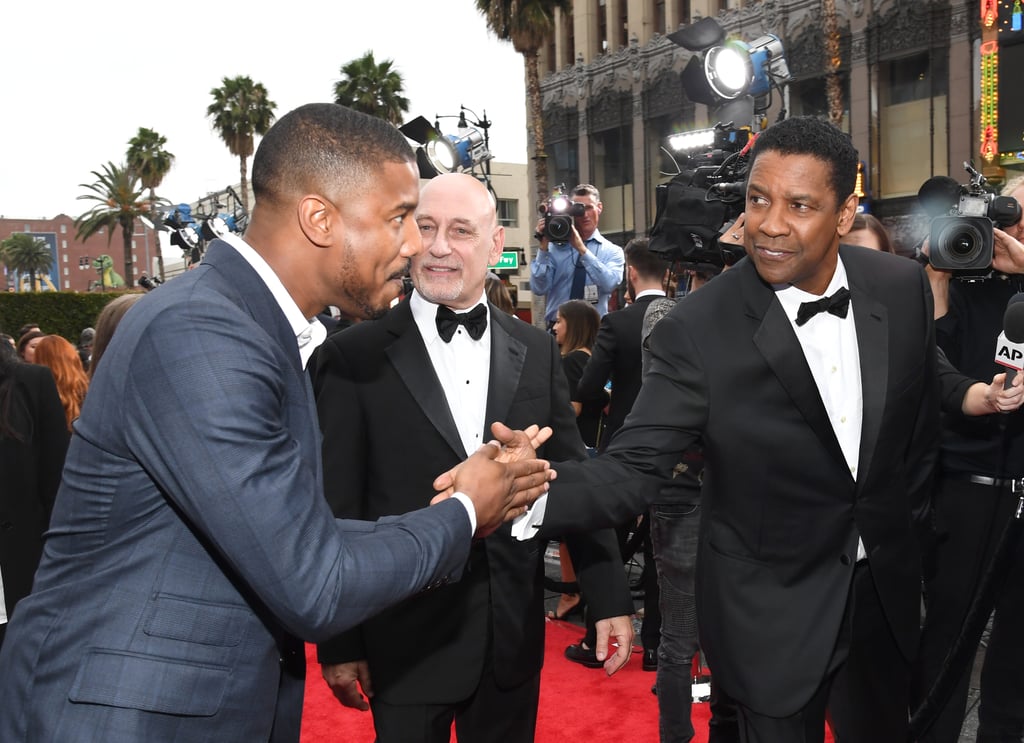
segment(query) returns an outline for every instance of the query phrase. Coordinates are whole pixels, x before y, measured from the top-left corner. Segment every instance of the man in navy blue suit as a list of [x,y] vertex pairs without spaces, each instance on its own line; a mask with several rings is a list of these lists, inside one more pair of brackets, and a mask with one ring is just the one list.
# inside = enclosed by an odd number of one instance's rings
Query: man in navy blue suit
[[245,236],[214,241],[199,267],[145,295],[119,325],[77,421],[33,593],[18,606],[0,656],[0,741],[298,741],[305,663],[302,641],[324,640],[416,592],[459,577],[474,537],[487,535],[543,490],[549,475],[542,462],[510,467],[495,461],[497,447],[483,447],[458,470],[455,496],[427,509],[375,522],[335,521],[323,496],[319,434],[311,384],[303,366],[326,333],[314,316],[328,304],[360,318],[382,314],[399,293],[409,259],[422,248],[413,213],[419,197],[414,155],[402,135],[386,123],[333,104],[309,104],[283,116],[265,136],[254,158],[252,182],[257,201]]

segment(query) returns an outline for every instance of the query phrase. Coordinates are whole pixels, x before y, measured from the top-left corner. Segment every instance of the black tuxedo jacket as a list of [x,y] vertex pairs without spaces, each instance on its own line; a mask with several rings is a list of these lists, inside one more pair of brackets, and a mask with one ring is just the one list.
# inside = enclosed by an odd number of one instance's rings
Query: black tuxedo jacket
[[633,404],[640,389],[642,380],[642,331],[644,315],[649,304],[655,297],[651,295],[641,298],[623,309],[607,313],[602,319],[592,353],[577,388],[579,395],[587,397],[597,396],[608,381],[613,381],[607,416],[599,445],[600,451],[606,449],[612,436],[622,425]]
[[[863,395],[863,423],[856,480],[850,473],[796,335],[773,291],[747,259],[683,300],[657,324],[650,338],[651,364],[633,409],[605,455],[582,465],[556,463],[544,530],[575,521],[583,528],[616,523],[644,508],[644,493],[637,483],[637,472],[667,475],[684,449],[703,439],[706,461],[703,484],[703,533],[698,556],[697,604],[701,643],[716,679],[738,702],[762,714],[788,717],[806,704],[823,679],[847,601],[859,537],[863,540],[886,616],[900,649],[911,659],[917,645],[921,570],[916,526],[924,520],[937,440],[939,408],[931,295],[922,269],[910,260],[852,246],[840,246],[848,277],[859,350]],[[578,515],[589,504],[586,519]]]
[[44,533],[47,529],[59,484],[69,440],[66,418],[52,374],[46,366],[19,363],[9,368],[12,379],[8,409],[0,412],[7,417],[7,423],[20,435],[20,440],[0,433],[0,474],[4,482],[0,488],[0,571],[2,575],[6,608],[9,616],[18,601],[29,594],[42,552]]
[[[467,457],[442,389],[406,299],[379,321],[361,323],[329,337],[320,350],[316,380],[319,416],[324,436],[325,492],[337,516],[371,519],[421,508],[429,503],[434,478]],[[465,699],[477,687],[489,648],[493,648],[494,673],[500,686],[516,686],[540,670],[543,658],[543,542],[514,540],[507,525],[486,539],[475,543],[463,580],[411,598],[319,648],[322,663],[367,659],[377,699],[396,704],[445,704]],[[519,429],[534,423],[552,426],[554,434],[539,456],[555,459],[585,459],[557,347],[550,335],[490,306],[491,356],[484,442],[491,439],[490,424],[497,420]],[[633,609],[613,532],[571,536],[569,544],[581,586],[597,618],[631,614]]]

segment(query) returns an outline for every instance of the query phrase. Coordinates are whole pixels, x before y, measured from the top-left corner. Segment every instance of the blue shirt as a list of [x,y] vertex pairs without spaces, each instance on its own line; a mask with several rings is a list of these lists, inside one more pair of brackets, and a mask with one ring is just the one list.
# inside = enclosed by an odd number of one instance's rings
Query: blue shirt
[[623,249],[604,238],[596,229],[591,237],[584,241],[587,253],[581,256],[570,243],[549,243],[548,251],[538,250],[531,263],[530,291],[536,294],[547,297],[545,315],[546,321],[553,322],[557,317],[558,306],[569,300],[576,260],[581,259],[587,274],[585,287],[596,287],[597,295],[596,307],[601,317],[607,313],[609,296],[622,282],[624,269],[624,254]]

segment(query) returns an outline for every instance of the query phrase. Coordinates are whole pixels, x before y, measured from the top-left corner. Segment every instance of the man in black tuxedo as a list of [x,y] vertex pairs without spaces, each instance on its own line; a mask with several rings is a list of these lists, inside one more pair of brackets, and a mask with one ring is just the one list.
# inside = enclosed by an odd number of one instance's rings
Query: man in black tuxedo
[[[418,509],[438,472],[455,465],[486,441],[491,422],[501,421],[520,428],[536,423],[554,429],[545,456],[566,459],[586,458],[553,337],[490,306],[483,293],[488,264],[496,262],[505,241],[490,194],[478,180],[466,174],[448,174],[425,185],[416,215],[425,250],[412,260],[411,275],[416,291],[379,321],[361,323],[328,338],[320,352],[316,382],[318,409],[324,437],[325,493],[336,514],[372,519]],[[448,743],[453,719],[459,741],[530,742],[534,736],[544,635],[543,544],[513,539],[508,525],[490,538],[475,542],[463,580],[413,597],[319,648],[323,674],[343,705],[367,709],[355,682],[369,698],[379,743]],[[627,654],[609,658],[605,669],[612,674],[627,657],[632,640],[632,604],[612,531],[568,537],[579,580],[606,633],[614,635]]]
[[[598,396],[610,380],[611,393],[606,420],[598,444],[598,452],[604,451],[615,432],[619,429],[633,405],[641,386],[642,376],[642,331],[645,314],[653,299],[666,296],[664,288],[667,278],[668,264],[659,256],[649,250],[649,239],[633,238],[625,248],[627,286],[635,300],[628,307],[603,315],[592,353],[577,387],[577,395],[584,399]],[[658,586],[650,543],[648,524],[641,522],[640,540],[645,558],[641,584],[644,594],[644,615],[640,633],[643,650],[643,670],[656,671],[660,629],[660,619]],[[596,632],[593,621],[588,614],[586,633],[579,643],[568,646],[565,651],[566,658],[590,667],[602,667],[602,662],[595,657]],[[617,529],[623,560],[631,558],[626,545],[637,519],[635,515]]]
[[616,523],[658,496],[639,492],[639,475],[669,476],[682,451],[698,440],[704,444],[703,517],[696,588],[700,639],[714,679],[739,705],[741,734],[745,743],[822,741],[826,709],[842,743],[903,743],[908,733],[909,664],[918,640],[921,574],[918,526],[926,520],[928,487],[936,452],[938,400],[931,295],[921,266],[898,257],[839,243],[857,213],[854,186],[858,157],[847,136],[825,122],[798,116],[762,131],[753,149],[746,194],[745,259],[698,292],[685,297],[655,327],[649,340],[651,363],[632,411],[604,454],[590,462],[559,462],[539,537],[573,522],[584,528]]

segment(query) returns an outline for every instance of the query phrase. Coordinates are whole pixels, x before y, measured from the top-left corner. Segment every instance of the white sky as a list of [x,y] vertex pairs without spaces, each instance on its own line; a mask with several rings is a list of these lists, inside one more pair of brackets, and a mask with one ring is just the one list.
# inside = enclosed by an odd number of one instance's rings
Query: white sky
[[[92,172],[108,162],[122,163],[129,141],[143,125],[163,135],[176,162],[157,193],[176,203],[191,201],[239,181],[239,164],[211,128],[205,110],[224,77],[246,75],[265,86],[279,116],[307,102],[330,101],[342,65],[372,49],[378,62],[389,58],[402,75],[410,105],[408,117],[455,114],[463,104],[491,121],[490,146],[498,161],[526,163],[525,106],[522,57],[488,31],[472,0],[338,0],[334,2],[212,3],[195,0],[152,4],[115,0],[87,3],[32,0],[6,3],[1,15],[4,31],[0,46],[0,99],[5,103],[0,124],[0,217],[34,219],[83,213],[93,202],[76,200],[86,191],[79,184],[96,182]],[[442,132],[455,132],[456,119],[440,119]]]

